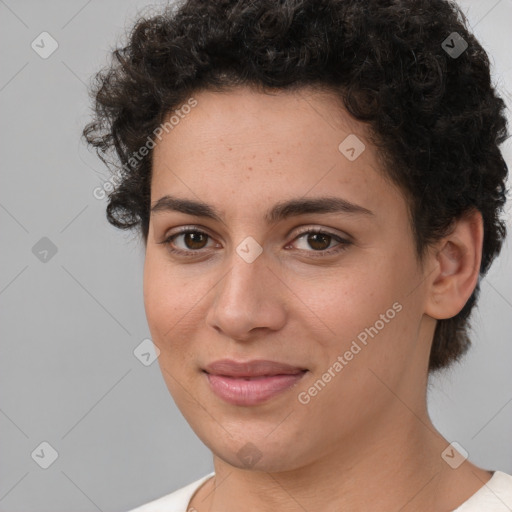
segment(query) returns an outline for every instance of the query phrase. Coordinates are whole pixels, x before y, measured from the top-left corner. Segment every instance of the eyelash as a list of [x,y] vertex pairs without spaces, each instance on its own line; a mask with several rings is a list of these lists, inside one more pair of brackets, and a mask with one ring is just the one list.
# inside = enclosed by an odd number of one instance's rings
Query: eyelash
[[[332,233],[318,229],[310,228],[306,228],[299,232],[293,241],[295,241],[305,234],[320,234],[329,236],[339,242],[339,245],[327,250],[312,251],[305,251],[315,253],[312,257],[325,257],[340,253],[347,249],[351,242]],[[198,229],[189,227],[181,227],[177,233],[174,233],[158,244],[165,244],[169,252],[182,256],[189,257],[193,257],[204,251],[203,249],[195,250],[186,250],[186,251],[172,247],[171,242],[173,242],[175,238],[184,234],[193,233],[204,235],[211,238],[207,233]]]

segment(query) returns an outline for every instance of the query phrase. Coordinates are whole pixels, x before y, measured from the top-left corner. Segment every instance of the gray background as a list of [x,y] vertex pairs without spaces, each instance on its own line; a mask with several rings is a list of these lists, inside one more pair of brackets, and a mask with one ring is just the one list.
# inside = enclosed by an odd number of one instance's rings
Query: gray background
[[[0,269],[1,354],[0,367],[0,512],[65,511],[123,511],[165,494],[213,470],[211,456],[185,422],[168,393],[156,362],[146,367],[132,352],[149,334],[144,311],[142,291],[143,246],[131,234],[113,229],[105,219],[106,200],[97,200],[92,193],[108,176],[100,161],[80,143],[80,133],[90,114],[86,87],[92,75],[106,62],[109,51],[122,37],[138,12],[151,13],[148,1],[56,1],[0,0],[1,63],[0,68],[0,131],[2,181],[0,207],[2,262]],[[474,314],[474,347],[461,364],[430,381],[429,406],[435,424],[447,439],[461,443],[475,464],[512,473],[512,342],[512,284],[511,239],[483,283],[479,309]],[[511,110],[512,106],[511,24],[512,0],[465,1],[461,1],[474,32],[491,56],[494,82]],[[49,32],[60,46],[48,59],[42,59],[30,46],[43,30]],[[49,443],[59,456],[46,470],[38,465],[50,460],[51,450],[38,448],[43,441]],[[502,147],[512,171],[511,138]],[[48,248],[44,236],[57,248],[56,254],[36,253]],[[507,206],[507,223],[512,232],[511,205]]]

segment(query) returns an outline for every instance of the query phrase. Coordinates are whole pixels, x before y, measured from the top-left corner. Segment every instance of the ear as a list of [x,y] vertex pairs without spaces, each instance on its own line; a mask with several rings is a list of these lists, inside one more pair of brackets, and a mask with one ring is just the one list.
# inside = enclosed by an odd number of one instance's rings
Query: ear
[[482,256],[483,236],[483,222],[481,214],[478,210],[473,210],[455,221],[452,232],[437,243],[431,252],[428,268],[435,268],[428,277],[429,286],[427,292],[425,313],[436,319],[445,319],[455,317],[464,306],[475,288],[478,280]]

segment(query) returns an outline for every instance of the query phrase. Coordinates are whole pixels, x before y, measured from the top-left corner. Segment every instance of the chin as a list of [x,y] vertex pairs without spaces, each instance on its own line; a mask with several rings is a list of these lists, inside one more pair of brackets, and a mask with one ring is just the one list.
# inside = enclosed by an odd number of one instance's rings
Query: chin
[[[234,467],[250,471],[275,472],[291,471],[297,469],[306,463],[297,448],[297,444],[283,438],[275,437],[275,439],[265,438],[272,429],[267,430],[258,436],[249,436],[245,433],[240,434],[230,431],[232,438],[224,431],[212,436],[211,428],[206,435],[200,438],[215,456]],[[304,444],[298,445],[304,450]]]
[[291,461],[287,459],[285,454],[278,454],[274,453],[265,455],[262,451],[260,459],[256,455],[252,461],[248,459],[247,453],[245,453],[239,457],[239,452],[219,452],[211,451],[215,456],[221,459],[226,463],[238,469],[257,472],[276,473],[290,471],[298,468],[299,464],[295,465],[291,464]]

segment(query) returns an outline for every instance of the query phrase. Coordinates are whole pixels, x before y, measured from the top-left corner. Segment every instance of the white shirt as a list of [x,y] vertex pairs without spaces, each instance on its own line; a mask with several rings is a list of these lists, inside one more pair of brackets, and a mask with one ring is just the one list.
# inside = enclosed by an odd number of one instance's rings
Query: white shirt
[[[490,480],[485,484],[465,502],[452,512],[512,512],[512,475],[496,470]],[[193,495],[203,483],[214,475],[213,472],[169,494],[133,509],[127,512],[195,512],[189,509],[189,503]]]

